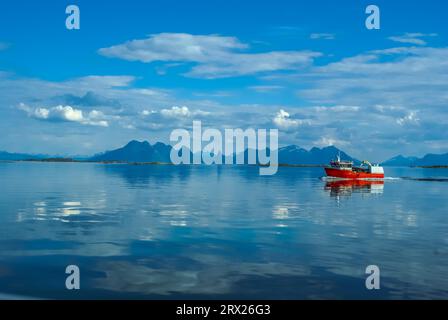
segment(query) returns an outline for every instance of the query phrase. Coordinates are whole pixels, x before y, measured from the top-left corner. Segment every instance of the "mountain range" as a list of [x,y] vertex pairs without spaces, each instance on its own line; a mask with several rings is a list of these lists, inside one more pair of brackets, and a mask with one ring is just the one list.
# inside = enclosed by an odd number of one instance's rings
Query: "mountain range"
[[448,165],[448,153],[443,154],[428,154],[421,158],[415,157],[406,157],[402,155],[397,156],[386,161],[381,164],[384,166],[441,166]]
[[339,154],[342,160],[352,161],[355,163],[359,163],[360,161],[350,156],[343,151],[333,146],[325,147],[321,149],[316,147],[309,150],[304,149],[294,145],[290,145],[279,149],[279,164],[304,165],[324,165],[335,159]]
[[46,155],[27,154],[19,153],[11,153],[3,151],[0,151],[0,160],[8,160],[12,161],[19,160],[35,160],[47,158],[49,157]]
[[96,155],[89,159],[91,161],[115,161],[138,162],[156,162],[171,163],[170,154],[172,147],[163,143],[158,142],[153,145],[146,141],[141,142],[133,140],[123,147],[115,150],[109,151]]
[[[131,141],[125,146],[121,148],[96,155],[89,160],[94,161],[118,161],[141,162],[163,162],[167,163],[171,162],[170,158],[171,146],[159,142],[153,145],[146,141],[141,142],[135,141]],[[341,159],[359,162],[359,161],[351,157],[344,152],[332,146],[321,149],[317,148],[313,148],[308,151],[302,148],[295,146],[288,146],[279,149],[279,164],[304,165],[323,165],[328,163],[340,153]],[[246,149],[244,154],[247,164],[247,159],[249,151]],[[224,163],[224,156],[221,156]],[[233,162],[236,163],[235,156]]]
[[[146,141],[141,142],[133,140],[121,148],[104,152],[91,157],[81,158],[74,157],[72,159],[94,161],[111,161],[134,162],[152,162],[171,163],[170,156],[172,146],[159,142],[152,145]],[[327,164],[339,154],[342,159],[359,163],[359,160],[352,157],[343,151],[333,146],[321,148],[315,147],[309,150],[293,145],[284,147],[279,148],[278,157],[280,164],[300,165],[322,165]],[[428,154],[421,158],[413,157],[407,157],[400,155],[383,162],[382,165],[387,166],[427,166],[448,165],[448,153],[444,154]],[[40,154],[38,155],[18,153],[11,153],[0,151],[0,160],[39,160],[49,158],[49,156]],[[248,150],[245,150],[245,158],[247,162]]]

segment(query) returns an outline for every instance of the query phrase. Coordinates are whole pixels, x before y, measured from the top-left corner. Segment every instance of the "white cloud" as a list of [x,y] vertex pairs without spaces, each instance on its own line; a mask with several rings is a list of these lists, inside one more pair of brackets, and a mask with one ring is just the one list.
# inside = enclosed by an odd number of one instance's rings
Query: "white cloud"
[[427,44],[427,42],[421,38],[434,37],[438,35],[435,33],[428,34],[420,33],[405,33],[405,34],[398,36],[392,36],[388,38],[388,39],[396,42],[414,44],[415,45],[422,45],[422,46]]
[[287,130],[296,128],[305,123],[305,121],[303,120],[295,119],[291,119],[289,113],[282,109],[280,109],[276,114],[272,121],[278,127]]
[[31,116],[36,118],[39,119],[48,119],[50,113],[48,109],[42,108],[37,108],[32,112],[30,114]]
[[135,79],[133,76],[99,76],[95,75],[71,79],[63,81],[50,81],[34,78],[26,78],[18,76],[14,74],[0,72],[1,81],[0,82],[0,103],[6,103],[10,105],[16,105],[22,102],[38,101],[44,104],[65,105],[76,106],[72,102],[56,101],[48,102],[56,97],[75,97],[75,100],[83,100],[90,91],[104,100],[121,100],[122,96],[126,95],[135,99],[135,97],[142,98],[143,94],[130,95],[127,91],[131,90],[129,86]]
[[185,118],[189,118],[195,116],[203,116],[208,115],[211,113],[200,110],[190,111],[188,107],[184,106],[180,107],[176,106],[174,106],[169,109],[162,109],[160,112],[161,115],[168,118],[178,118],[180,119]]
[[412,125],[418,124],[420,120],[417,116],[417,112],[416,111],[412,111],[403,117],[397,119],[396,122],[401,126],[408,124],[414,124]]
[[334,105],[336,106],[319,106],[312,108],[317,112],[323,112],[327,113],[334,112],[341,113],[358,112],[361,108],[358,106]]
[[109,57],[119,58],[130,61],[137,61],[148,63],[156,61],[173,62],[196,63],[189,72],[184,75],[201,78],[217,78],[238,76],[255,74],[261,72],[296,69],[311,64],[314,58],[320,56],[320,53],[311,51],[275,51],[260,53],[241,53],[250,47],[246,44],[241,42],[237,38],[217,35],[194,35],[183,33],[161,33],[150,35],[147,39],[133,40],[124,43],[99,50],[100,54]]
[[133,92],[146,96],[156,97],[159,96],[166,95],[166,94],[165,90],[155,89],[144,88],[142,89],[132,89]]
[[131,76],[102,76],[93,75],[89,76],[83,77],[67,81],[65,84],[69,86],[75,84],[80,87],[88,90],[94,88],[115,88],[126,87],[130,86],[135,79],[135,77]]
[[144,116],[148,116],[152,114],[157,113],[156,111],[150,110],[143,110],[142,112],[141,110],[141,115]]
[[335,39],[335,35],[331,33],[314,33],[310,34],[310,39],[316,40],[319,39],[327,40],[331,40]]
[[312,68],[307,74],[300,74],[295,77],[302,87],[305,79],[308,89],[301,89],[298,93],[302,99],[307,99],[314,103],[324,104],[387,105],[402,105],[411,107],[432,106],[445,107],[448,100],[446,89],[448,85],[448,48],[414,47],[407,47],[372,51],[352,57],[346,58],[324,66]]
[[[26,146],[39,145],[39,133],[44,129],[54,133],[51,139],[56,141],[61,130],[53,126],[46,126],[43,120],[85,124],[83,127],[70,125],[64,126],[64,137],[74,134],[92,132],[92,137],[75,139],[91,141],[97,135],[102,142],[96,141],[99,150],[111,145],[110,133],[120,140],[146,136],[148,130],[153,130],[151,137],[156,140],[166,139],[171,128],[191,125],[192,116],[205,114],[201,110],[212,111],[211,116],[207,117],[207,125],[218,127],[277,126],[280,130],[282,144],[297,144],[303,147],[322,146],[333,144],[341,145],[348,140],[352,143],[343,148],[354,156],[380,161],[397,153],[423,154],[429,152],[447,152],[439,149],[447,145],[447,128],[446,106],[448,102],[448,48],[438,48],[411,46],[404,46],[371,51],[323,65],[306,68],[297,72],[281,72],[270,75],[272,79],[247,89],[259,91],[275,91],[279,86],[285,94],[290,90],[297,90],[300,97],[300,105],[268,105],[267,101],[252,104],[224,105],[219,102],[219,95],[204,89],[205,95],[199,99],[192,91],[185,95],[186,90],[162,90],[158,88],[136,88],[131,85],[135,78],[128,76],[111,77],[91,76],[57,82],[30,78],[24,78],[0,72],[0,105],[4,111],[1,124],[6,133],[3,141],[4,149],[14,146],[14,122],[15,113],[8,110],[7,106],[16,105],[21,101],[34,106],[71,106],[73,110],[69,112],[48,107],[32,108],[29,115],[42,121],[29,128],[26,138],[30,141]],[[81,97],[91,90],[105,98],[120,101],[120,108],[111,109],[108,105],[89,105],[97,111],[102,111],[103,115],[87,110],[76,103],[53,101],[53,97],[69,93]],[[116,120],[112,115],[118,115],[122,118],[116,121],[117,127],[128,128],[136,131],[122,130],[93,130],[92,123],[107,125]],[[224,63],[211,60],[203,62],[189,61],[191,66],[221,67]],[[229,56],[240,56],[247,48],[229,49]],[[245,98],[242,94],[251,94],[245,90],[232,90],[235,97]],[[76,111],[82,111],[82,121]],[[65,143],[58,142],[58,148]],[[59,141],[67,141],[62,136]]]
[[402,107],[389,105],[376,105],[372,108],[375,110],[381,113],[384,113],[392,111],[400,110],[404,109]]
[[253,90],[260,93],[266,93],[275,91],[279,90],[283,88],[282,86],[274,85],[259,85],[257,86],[250,86],[249,89]]
[[337,138],[324,136],[319,139],[320,140],[314,141],[314,145],[319,147],[338,146],[345,146],[351,144],[347,141],[338,139]]
[[104,127],[108,127],[108,123],[105,119],[105,115],[101,111],[93,110],[85,114],[82,110],[76,109],[70,106],[65,106],[59,105],[54,107],[46,108],[41,107],[33,108],[21,103],[18,108],[26,112],[30,117],[41,120],[55,121],[70,122],[74,122],[86,125],[99,126]]
[[141,40],[132,40],[119,45],[100,49],[99,53],[105,56],[119,58],[132,61],[139,61],[148,63],[156,61],[170,61],[174,62],[178,61],[201,62],[210,61],[215,59],[213,55],[221,56],[223,53],[227,53],[236,49],[246,49],[248,45],[241,43],[236,37],[227,37],[215,35],[194,35],[183,33],[162,33],[149,36],[149,38]]
[[84,120],[83,114],[81,110],[79,110],[75,109],[70,106],[63,106],[59,105],[48,110],[47,114],[49,118],[59,119],[67,121],[80,122]]
[[188,107],[184,106],[180,107],[174,106],[170,109],[162,109],[160,112],[163,116],[168,117],[173,117],[178,118],[189,117],[191,116],[191,112],[189,111]]
[[283,52],[274,52],[251,54],[232,54],[227,57],[223,57],[221,60],[210,63],[201,64],[195,67],[185,75],[189,76],[201,78],[217,78],[250,75],[262,72],[266,72],[284,70],[295,70],[308,65],[312,63],[312,59],[321,55],[311,51],[285,51]]

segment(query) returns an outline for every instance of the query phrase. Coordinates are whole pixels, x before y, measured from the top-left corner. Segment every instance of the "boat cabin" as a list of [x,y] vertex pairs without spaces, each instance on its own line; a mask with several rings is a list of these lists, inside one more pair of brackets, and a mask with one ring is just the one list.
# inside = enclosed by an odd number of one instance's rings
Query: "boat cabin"
[[333,168],[335,168],[341,170],[352,170],[353,166],[353,162],[351,161],[342,161],[340,158],[340,156],[337,156],[337,159],[330,162],[330,166]]

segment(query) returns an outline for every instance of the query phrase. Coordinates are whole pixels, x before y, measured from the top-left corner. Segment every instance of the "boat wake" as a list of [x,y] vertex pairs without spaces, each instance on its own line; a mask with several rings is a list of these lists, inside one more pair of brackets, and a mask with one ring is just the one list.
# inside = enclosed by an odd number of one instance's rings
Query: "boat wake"
[[402,179],[400,178],[394,178],[390,177],[380,178],[345,178],[337,177],[325,176],[318,178],[323,181],[327,181],[331,182],[336,181],[365,181],[369,182],[370,181],[374,182],[377,181],[391,180],[398,179]]
[[405,180],[420,181],[437,182],[448,182],[448,178],[439,177],[441,178],[433,177],[416,178],[414,177],[402,177],[401,179]]
[[448,178],[442,177],[385,177],[382,179],[350,179],[338,178],[334,177],[322,176],[319,180],[326,181],[337,181],[352,180],[357,181],[355,180],[370,181],[394,181],[405,180],[414,181],[433,182],[448,182]]

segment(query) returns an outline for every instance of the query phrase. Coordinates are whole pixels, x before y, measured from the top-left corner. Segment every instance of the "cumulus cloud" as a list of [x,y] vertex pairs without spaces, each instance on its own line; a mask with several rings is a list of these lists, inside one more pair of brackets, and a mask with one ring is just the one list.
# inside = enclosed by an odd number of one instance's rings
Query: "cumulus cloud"
[[143,116],[148,116],[152,114],[156,113],[156,111],[150,110],[144,110],[139,113]]
[[[122,127],[131,127],[142,110],[142,105],[148,105],[148,98],[154,106],[175,105],[177,101],[171,94],[171,90],[167,89],[150,88],[140,87],[136,88],[130,85],[136,79],[132,76],[102,76],[92,75],[60,81],[51,81],[35,78],[27,78],[0,71],[0,106],[17,106],[21,103],[29,106],[40,107],[46,110],[37,111],[34,115],[34,109],[26,111],[31,117],[49,122],[62,121],[69,123],[75,121],[68,121],[62,116],[56,117],[58,110],[50,110],[55,106],[70,106],[72,109],[82,111],[84,120],[77,123],[101,126],[109,125],[113,122]],[[89,118],[89,113],[92,109],[104,113],[104,119],[94,120]],[[49,115],[45,120],[45,112],[48,111]],[[94,112],[92,116],[98,116]],[[11,130],[15,129],[11,125]]]
[[182,118],[186,117],[190,117],[192,113],[190,111],[188,108],[189,107],[184,106],[180,107],[174,106],[170,109],[162,109],[160,112],[163,116],[168,117]]
[[306,122],[304,120],[296,119],[291,119],[289,113],[282,109],[280,109],[276,114],[272,121],[278,127],[282,129],[288,130],[296,128]]
[[316,40],[319,39],[327,40],[331,40],[335,39],[335,35],[331,33],[314,33],[310,34],[310,39]]
[[438,35],[435,33],[426,34],[422,33],[405,33],[405,34],[398,36],[392,36],[388,38],[388,39],[396,42],[414,44],[415,45],[420,45],[422,46],[427,44],[427,42],[421,38],[434,37]]
[[147,39],[134,40],[99,50],[99,54],[104,56],[118,58],[130,61],[137,61],[148,63],[157,61],[170,62],[197,63],[185,76],[204,78],[220,78],[255,74],[261,72],[296,69],[311,64],[314,58],[320,56],[320,53],[311,51],[275,51],[260,53],[246,53],[242,51],[250,48],[247,44],[240,42],[237,38],[217,35],[194,35],[183,33],[162,33],[150,35]]
[[128,94],[131,89],[129,86],[136,79],[132,76],[97,76],[95,75],[69,79],[62,81],[51,81],[35,78],[28,78],[9,73],[0,72],[0,103],[11,105],[17,105],[21,102],[28,103],[34,103],[38,102],[44,105],[65,105],[76,106],[79,104],[85,106],[92,105],[93,101],[89,92],[94,92],[97,97],[101,97],[108,100],[121,100],[124,95],[131,100],[142,99],[142,94]]
[[[439,153],[448,145],[446,107],[448,100],[448,48],[419,46],[409,46],[395,47],[370,51],[340,59],[333,59],[327,64],[311,65],[296,72],[277,72],[263,75],[263,85],[247,87],[258,92],[286,93],[296,91],[300,100],[296,106],[292,100],[288,106],[272,105],[266,100],[259,103],[244,104],[245,94],[252,94],[247,90],[230,90],[239,104],[227,105],[218,100],[226,94],[215,94],[207,88],[201,89],[202,97],[193,92],[187,96],[184,90],[133,87],[132,83],[136,78],[128,76],[91,76],[61,81],[49,81],[33,78],[24,78],[0,72],[0,107],[4,105],[3,129],[12,134],[17,130],[9,119],[16,116],[5,106],[16,105],[21,101],[34,106],[57,106],[53,107],[29,108],[28,116],[45,121],[61,121],[86,125],[81,129],[77,126],[67,125],[64,132],[73,131],[93,132],[90,126],[101,121],[112,124],[112,114],[121,116],[114,124],[134,130],[116,131],[115,138],[142,136],[151,129],[154,139],[164,141],[170,128],[191,125],[192,118],[212,112],[207,118],[207,125],[216,127],[277,126],[280,130],[281,144],[297,144],[303,147],[322,146],[333,144],[344,145],[344,150],[355,156],[381,161],[398,153],[421,154],[429,152]],[[255,58],[255,65],[251,67],[253,54],[247,52],[248,46],[233,37],[233,42],[227,39],[228,47],[215,45],[218,58],[212,56],[202,43],[184,52],[164,50],[158,52],[154,48],[160,48],[160,43],[151,45],[162,61],[170,61],[169,57],[178,54],[184,68],[191,66],[190,73],[206,68],[219,68],[215,76],[240,73],[231,71],[247,55],[248,59],[241,68],[244,74],[261,62]],[[13,135],[5,133],[4,146],[14,146]],[[72,101],[54,101],[53,97],[61,97],[69,93]],[[29,129],[38,132],[44,123],[41,122]],[[110,108],[114,101],[119,101],[119,107]],[[93,130],[101,136],[106,130]],[[37,135],[28,134],[30,141]],[[98,102],[109,107],[97,107]],[[96,97],[89,95],[89,91],[95,92]],[[92,108],[102,113],[89,112]],[[270,56],[265,62],[272,64]],[[227,37],[215,36],[220,40]],[[109,135],[104,141],[111,141]],[[209,77],[206,71],[202,76]],[[142,45],[137,42],[136,49]]]
[[55,121],[70,122],[74,122],[79,123],[84,125],[88,125],[106,127],[110,124],[105,120],[105,115],[101,111],[93,110],[87,113],[69,106],[64,106],[60,105],[53,107],[47,108],[41,107],[33,108],[21,103],[18,108],[25,111],[30,117],[41,120]]
[[401,125],[402,126],[408,124],[414,124],[412,125],[418,124],[420,120],[417,116],[417,112],[415,111],[411,111],[406,115],[396,120],[397,124]]
[[210,114],[211,113],[200,110],[198,110],[190,111],[189,107],[184,106],[178,107],[180,106],[174,106],[169,109],[164,109],[160,110],[160,114],[164,117],[171,118],[176,118],[180,119],[185,118],[189,118],[195,116],[205,116]]

